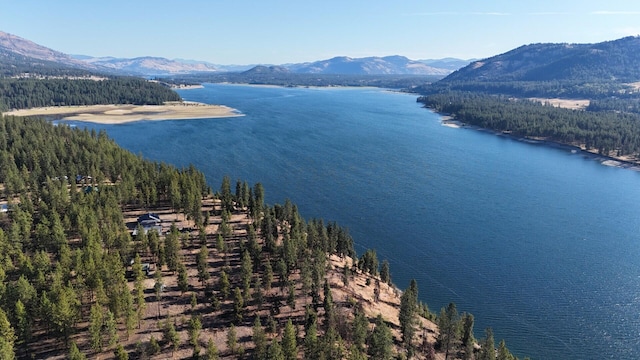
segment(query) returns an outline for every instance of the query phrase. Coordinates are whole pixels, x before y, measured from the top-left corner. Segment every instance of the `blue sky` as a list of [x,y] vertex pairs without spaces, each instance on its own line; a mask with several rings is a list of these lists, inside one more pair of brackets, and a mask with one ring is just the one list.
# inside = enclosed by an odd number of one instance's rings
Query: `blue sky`
[[55,1],[33,0],[0,0],[0,31],[8,32],[65,53],[123,57],[154,56],[203,60],[219,64],[277,64],[319,60],[339,56],[363,57],[370,56],[403,55],[413,59],[455,57],[467,59],[488,57],[525,44],[544,42],[592,43],[640,34],[640,1],[634,0],[567,0],[540,0],[536,1],[504,0],[330,0],[318,1],[296,0],[210,0],[192,1],[101,0],[61,0]]

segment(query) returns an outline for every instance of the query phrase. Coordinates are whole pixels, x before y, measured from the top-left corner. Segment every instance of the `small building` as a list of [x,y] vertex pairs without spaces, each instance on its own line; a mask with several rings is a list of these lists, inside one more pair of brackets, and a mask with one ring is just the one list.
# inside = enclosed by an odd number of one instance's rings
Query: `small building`
[[138,224],[142,225],[149,224],[160,224],[162,221],[157,213],[147,213],[142,215],[137,219]]

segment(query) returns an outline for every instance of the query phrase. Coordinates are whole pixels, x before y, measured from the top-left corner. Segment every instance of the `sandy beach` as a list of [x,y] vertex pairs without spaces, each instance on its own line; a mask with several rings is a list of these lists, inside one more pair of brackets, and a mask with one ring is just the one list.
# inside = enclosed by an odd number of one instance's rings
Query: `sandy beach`
[[146,120],[165,120],[188,119],[217,118],[243,116],[234,109],[223,105],[210,105],[192,102],[172,102],[161,105],[103,105],[48,107],[17,110],[4,113],[4,115],[27,116],[40,116],[64,120],[83,121],[104,124],[115,124]]

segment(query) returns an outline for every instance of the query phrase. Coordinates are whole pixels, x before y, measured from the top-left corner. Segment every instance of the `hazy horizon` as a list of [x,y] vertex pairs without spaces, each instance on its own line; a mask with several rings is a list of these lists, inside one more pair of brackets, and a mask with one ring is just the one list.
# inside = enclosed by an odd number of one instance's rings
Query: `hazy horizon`
[[594,0],[581,1],[571,0],[562,2],[547,0],[523,3],[499,0],[490,3],[459,0],[432,4],[417,0],[409,0],[398,3],[356,0],[348,2],[327,1],[320,4],[307,1],[231,2],[186,1],[179,4],[163,0],[153,2],[116,0],[107,2],[87,2],[75,0],[45,3],[34,0],[13,1],[0,0],[3,17],[1,30],[65,53],[104,57],[131,58],[147,56],[185,59],[232,65],[300,63],[332,58],[336,56],[360,57],[400,55],[415,60],[448,58],[469,59],[486,58],[530,43],[594,43],[640,34],[640,4],[621,0],[613,0],[603,4]]

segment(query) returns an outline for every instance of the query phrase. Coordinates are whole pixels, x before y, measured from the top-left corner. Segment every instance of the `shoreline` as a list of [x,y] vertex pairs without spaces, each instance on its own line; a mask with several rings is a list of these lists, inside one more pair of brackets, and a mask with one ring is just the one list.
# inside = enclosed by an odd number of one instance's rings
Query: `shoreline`
[[181,90],[200,89],[205,87],[201,84],[187,85],[182,84],[178,85],[172,85],[170,88],[174,90]]
[[57,106],[17,110],[2,113],[3,115],[24,116],[42,116],[51,120],[79,121],[103,124],[119,124],[140,121],[182,120],[197,119],[239,117],[244,115],[237,110],[223,105],[211,105],[193,102],[168,102],[163,105],[117,105],[113,104],[105,105]]
[[490,129],[468,124],[455,119],[451,114],[439,113],[429,108],[426,109],[440,116],[440,125],[452,128],[463,128],[490,133],[494,135],[508,138],[517,141],[533,145],[540,145],[567,151],[573,154],[578,154],[588,159],[597,161],[604,166],[614,167],[633,170],[634,171],[640,171],[640,161],[635,161],[623,158],[598,154],[585,149],[580,146],[562,143],[550,140],[516,136],[508,132],[504,132]]

